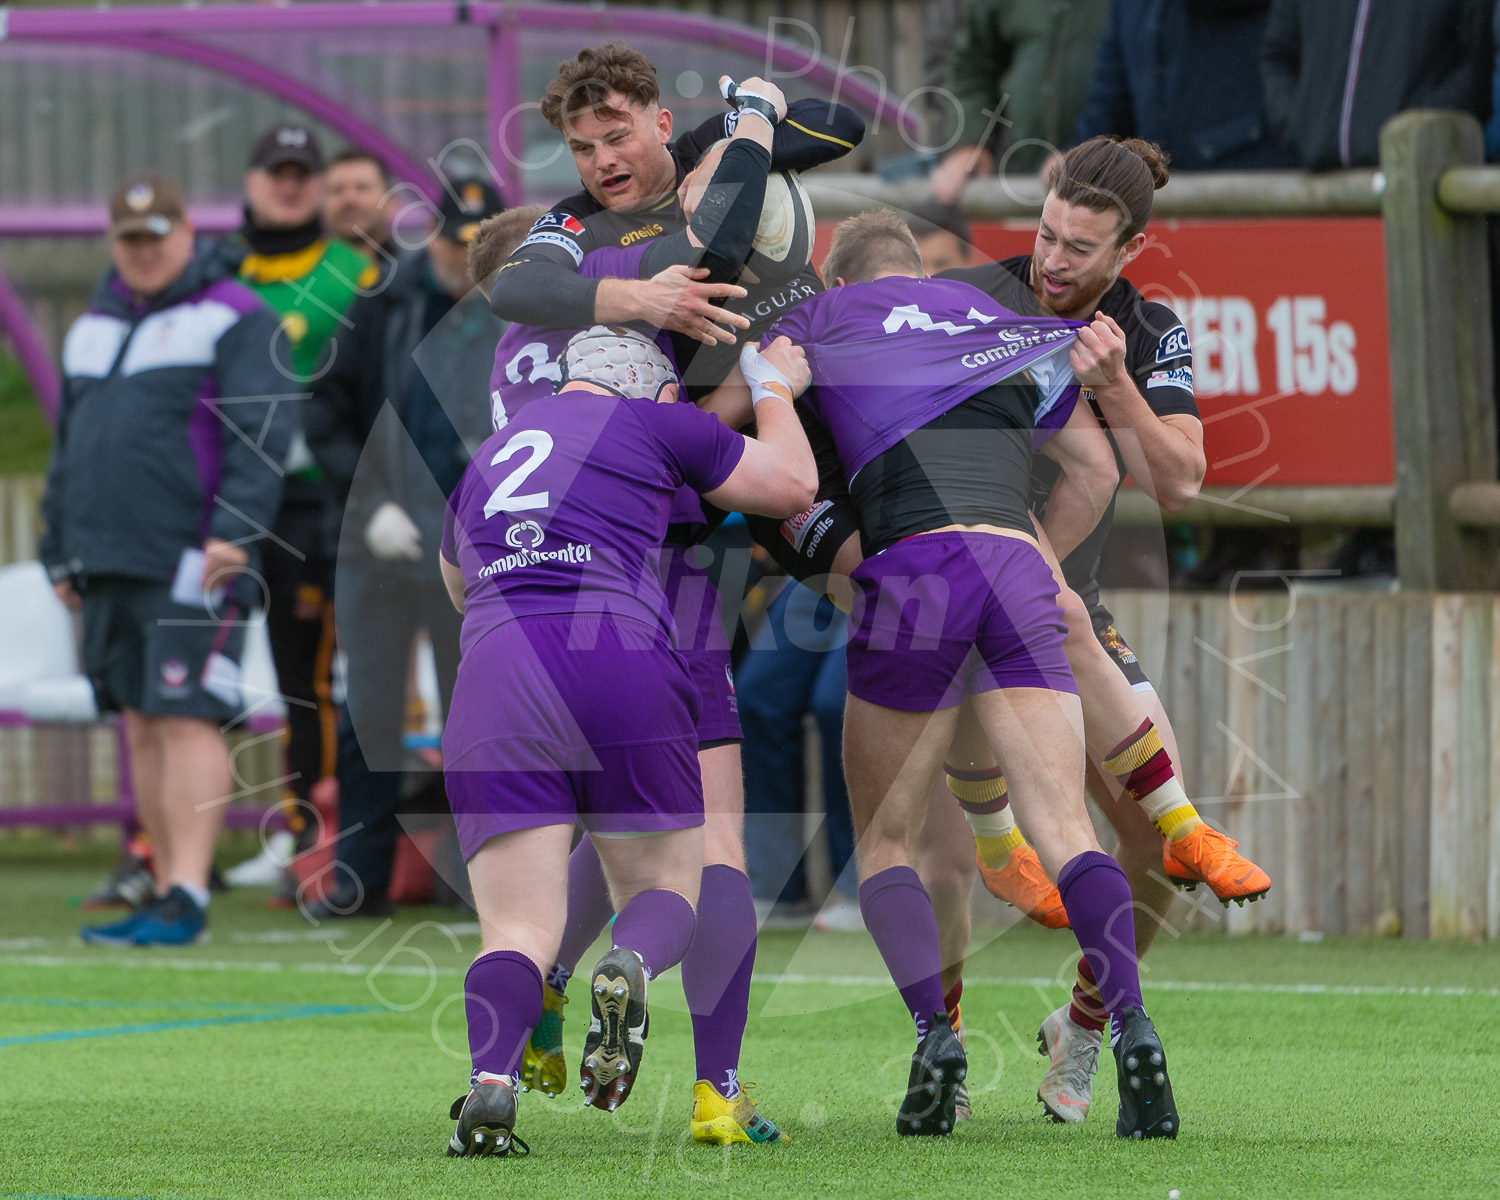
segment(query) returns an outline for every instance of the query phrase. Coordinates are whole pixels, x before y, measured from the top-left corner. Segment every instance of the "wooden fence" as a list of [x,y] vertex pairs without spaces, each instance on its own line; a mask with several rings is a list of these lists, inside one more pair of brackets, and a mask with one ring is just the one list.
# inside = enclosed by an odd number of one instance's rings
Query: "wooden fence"
[[1267,898],[1242,909],[1199,904],[1189,918],[1191,927],[1268,932],[1500,938],[1500,598],[1493,594],[1374,593],[1295,586],[1262,592],[1170,596],[1160,592],[1118,592],[1106,597],[1120,629],[1156,682],[1177,734],[1187,788],[1204,815],[1240,841],[1242,850],[1271,874],[1275,885]]

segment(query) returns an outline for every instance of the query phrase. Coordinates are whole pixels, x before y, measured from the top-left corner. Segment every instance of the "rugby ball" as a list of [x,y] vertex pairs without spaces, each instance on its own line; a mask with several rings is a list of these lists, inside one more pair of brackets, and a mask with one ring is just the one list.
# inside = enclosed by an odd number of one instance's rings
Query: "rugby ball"
[[811,199],[795,170],[771,172],[767,179],[764,204],[747,265],[763,283],[786,282],[805,269],[810,262],[815,234],[814,215]]

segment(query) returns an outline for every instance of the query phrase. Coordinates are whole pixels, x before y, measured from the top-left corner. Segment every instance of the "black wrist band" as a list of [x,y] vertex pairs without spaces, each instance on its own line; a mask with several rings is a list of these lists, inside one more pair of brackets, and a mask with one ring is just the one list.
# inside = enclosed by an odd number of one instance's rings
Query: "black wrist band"
[[738,94],[735,101],[737,108],[742,112],[748,110],[753,111],[764,118],[774,127],[779,123],[779,117],[775,105],[770,101],[760,97],[747,95],[743,92]]

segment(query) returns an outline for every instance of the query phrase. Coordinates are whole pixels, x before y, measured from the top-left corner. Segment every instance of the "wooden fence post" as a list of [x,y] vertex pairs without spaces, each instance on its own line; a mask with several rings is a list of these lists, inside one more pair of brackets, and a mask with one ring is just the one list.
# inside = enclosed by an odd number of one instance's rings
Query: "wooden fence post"
[[1482,129],[1472,116],[1454,112],[1410,111],[1392,118],[1381,131],[1381,163],[1385,178],[1383,202],[1388,283],[1396,471],[1396,539],[1398,571],[1403,588],[1423,591],[1485,588],[1497,565],[1494,534],[1462,529],[1449,514],[1448,496],[1457,483],[1496,479],[1495,423],[1487,240],[1484,217],[1449,214],[1438,202],[1438,181],[1449,168],[1482,162]]

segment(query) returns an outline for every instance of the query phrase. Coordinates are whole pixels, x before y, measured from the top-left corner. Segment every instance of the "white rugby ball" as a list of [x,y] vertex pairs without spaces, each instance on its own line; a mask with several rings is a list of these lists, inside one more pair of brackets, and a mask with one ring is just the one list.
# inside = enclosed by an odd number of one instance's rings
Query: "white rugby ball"
[[775,171],[768,175],[761,218],[753,242],[753,249],[747,265],[763,283],[785,281],[803,270],[810,262],[815,234],[815,220],[811,199],[795,170]]

